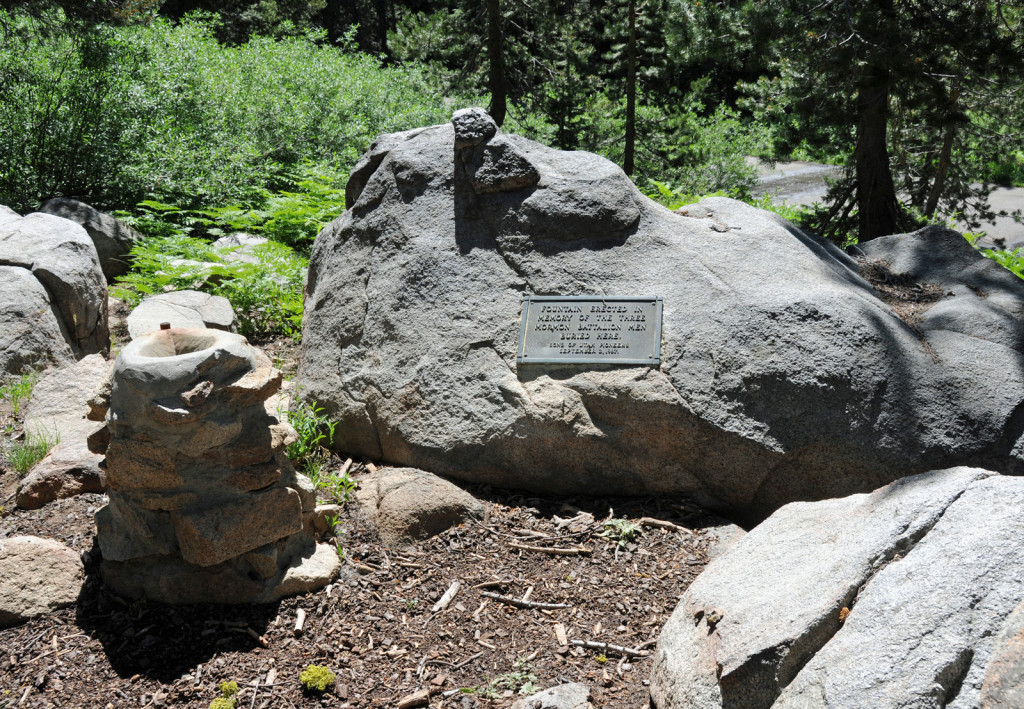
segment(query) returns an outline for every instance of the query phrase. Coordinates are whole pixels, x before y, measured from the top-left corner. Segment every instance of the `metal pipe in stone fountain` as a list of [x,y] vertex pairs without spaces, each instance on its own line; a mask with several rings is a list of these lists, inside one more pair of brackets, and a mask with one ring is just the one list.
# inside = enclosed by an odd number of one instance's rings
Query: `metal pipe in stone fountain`
[[109,503],[96,514],[103,577],[108,587],[121,594],[172,603],[262,603],[322,587],[338,574],[339,560],[332,546],[316,543],[313,527],[315,492],[309,479],[296,472],[283,451],[296,434],[266,403],[281,387],[281,376],[265,354],[249,345],[241,335],[210,329],[165,329],[146,333],[126,346],[116,360],[107,418],[110,440],[107,450]]

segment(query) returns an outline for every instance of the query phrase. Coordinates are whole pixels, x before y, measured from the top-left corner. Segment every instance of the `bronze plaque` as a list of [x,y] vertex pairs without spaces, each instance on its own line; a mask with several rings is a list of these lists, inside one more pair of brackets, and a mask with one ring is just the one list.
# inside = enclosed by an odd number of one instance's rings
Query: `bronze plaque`
[[524,296],[520,337],[517,352],[517,364],[547,364],[558,363],[573,364],[660,365],[663,297],[603,296]]

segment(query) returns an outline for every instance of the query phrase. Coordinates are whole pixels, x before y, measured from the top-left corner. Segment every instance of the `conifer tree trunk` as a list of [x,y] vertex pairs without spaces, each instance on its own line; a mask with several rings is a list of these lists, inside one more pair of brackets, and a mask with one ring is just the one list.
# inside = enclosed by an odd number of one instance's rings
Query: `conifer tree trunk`
[[859,214],[859,241],[866,241],[882,236],[899,233],[900,214],[890,167],[887,140],[889,89],[890,74],[888,70],[869,66],[864,80],[860,83],[857,102],[857,139],[854,155],[857,185],[857,203]]
[[627,176],[632,176],[635,168],[636,116],[636,66],[637,62],[636,41],[636,0],[628,0],[628,15],[629,31],[627,51],[626,110],[625,143],[623,161],[623,169]]
[[491,95],[491,102],[489,113],[499,127],[503,124],[507,109],[507,89],[506,85],[501,22],[500,0],[487,0],[488,29],[487,46],[489,61],[489,74],[488,85]]

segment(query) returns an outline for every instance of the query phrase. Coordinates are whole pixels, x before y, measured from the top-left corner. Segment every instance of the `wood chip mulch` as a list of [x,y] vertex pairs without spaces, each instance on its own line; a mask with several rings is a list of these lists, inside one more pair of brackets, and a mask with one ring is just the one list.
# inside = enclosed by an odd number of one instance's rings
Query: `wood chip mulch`
[[[340,579],[321,591],[263,606],[175,606],[123,600],[102,588],[92,516],[105,497],[91,494],[59,501],[33,512],[7,507],[0,522],[0,537],[28,534],[58,539],[84,554],[88,579],[76,606],[0,631],[0,707],[209,707],[224,680],[239,683],[238,708],[345,707],[508,708],[520,695],[573,680],[590,685],[594,707],[647,708],[651,652],[661,628],[684,590],[706,564],[709,538],[700,531],[713,520],[684,499],[545,499],[486,488],[469,489],[490,507],[486,522],[465,524],[410,548],[389,552],[356,504],[346,506],[334,541],[346,559]],[[338,677],[327,693],[303,692],[298,675],[310,664],[327,666]],[[625,544],[600,536],[609,515],[640,525],[642,535]]]

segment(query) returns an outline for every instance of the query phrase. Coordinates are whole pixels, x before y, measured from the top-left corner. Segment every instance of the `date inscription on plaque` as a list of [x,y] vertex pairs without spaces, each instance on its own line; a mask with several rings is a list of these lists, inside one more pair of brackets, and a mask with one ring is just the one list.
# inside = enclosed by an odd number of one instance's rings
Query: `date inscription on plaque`
[[660,365],[663,297],[602,296],[531,296],[524,296],[520,337],[517,352],[517,364],[538,363]]

